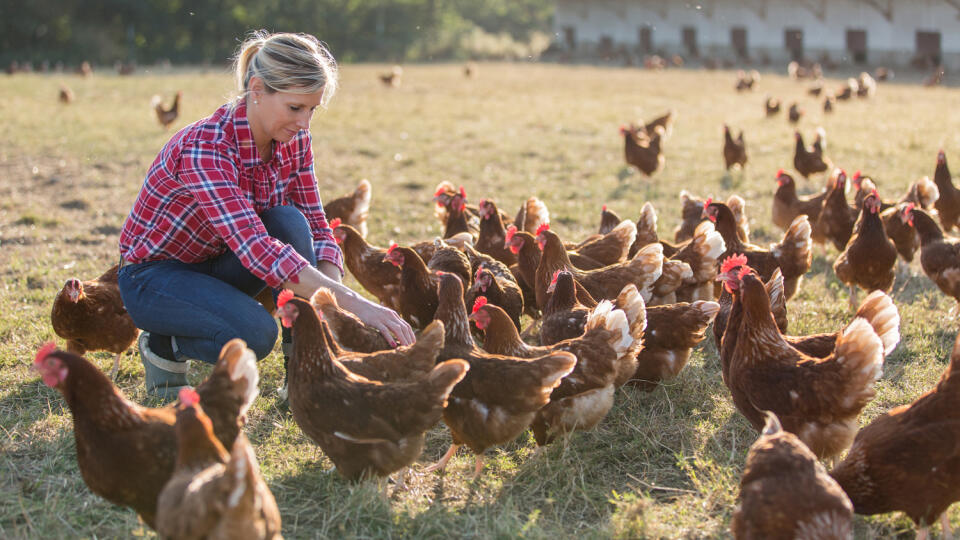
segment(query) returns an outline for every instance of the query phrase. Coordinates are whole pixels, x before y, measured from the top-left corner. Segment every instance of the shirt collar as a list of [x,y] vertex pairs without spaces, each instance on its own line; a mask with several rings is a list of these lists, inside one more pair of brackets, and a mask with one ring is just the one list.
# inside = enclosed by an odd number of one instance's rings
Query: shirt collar
[[[262,160],[255,142],[248,118],[247,113],[246,100],[241,98],[238,101],[234,111],[234,122],[240,156],[242,165],[246,168],[253,168],[268,163],[270,159]],[[272,144],[274,153],[272,159],[281,159],[280,143]]]

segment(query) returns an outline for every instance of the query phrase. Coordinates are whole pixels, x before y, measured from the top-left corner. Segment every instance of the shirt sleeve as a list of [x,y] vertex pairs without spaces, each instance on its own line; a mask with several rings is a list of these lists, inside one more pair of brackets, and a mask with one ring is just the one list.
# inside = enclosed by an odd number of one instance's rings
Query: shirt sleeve
[[302,143],[305,147],[302,152],[302,156],[296,178],[288,189],[288,199],[306,218],[312,231],[314,248],[317,261],[327,261],[333,263],[339,270],[342,278],[344,274],[342,251],[333,236],[333,232],[326,219],[314,174],[312,150],[309,138],[304,138]]
[[248,270],[271,287],[276,288],[308,266],[309,262],[297,253],[293,247],[269,236],[261,220],[237,185],[238,171],[236,164],[227,154],[212,144],[198,143],[185,148],[181,154],[178,178],[182,184],[194,197],[207,221]]

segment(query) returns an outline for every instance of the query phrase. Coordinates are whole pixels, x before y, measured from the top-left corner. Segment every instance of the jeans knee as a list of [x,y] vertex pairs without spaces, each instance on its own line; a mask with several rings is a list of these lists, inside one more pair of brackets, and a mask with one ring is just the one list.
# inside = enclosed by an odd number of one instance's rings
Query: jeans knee
[[255,319],[250,321],[249,328],[244,331],[241,337],[246,341],[247,345],[255,354],[258,360],[262,360],[271,353],[277,340],[278,334],[278,329],[276,321],[265,310],[261,310],[263,315],[258,314]]
[[277,206],[264,211],[260,216],[265,228],[270,236],[290,245],[299,253],[310,261],[313,255],[313,239],[309,223],[306,218],[299,210],[292,206]]

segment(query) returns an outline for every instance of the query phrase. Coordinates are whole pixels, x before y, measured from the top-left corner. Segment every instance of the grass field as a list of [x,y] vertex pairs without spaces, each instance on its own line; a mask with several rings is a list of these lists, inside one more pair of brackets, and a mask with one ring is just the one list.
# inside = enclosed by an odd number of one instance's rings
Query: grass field
[[[643,202],[652,200],[660,215],[661,234],[669,238],[679,219],[679,190],[719,197],[738,192],[747,200],[753,238],[771,242],[781,234],[769,220],[775,170],[792,166],[793,130],[783,115],[769,120],[762,115],[765,92],[808,108],[799,128],[808,135],[821,124],[828,132],[827,156],[850,172],[859,168],[875,177],[885,198],[896,198],[914,178],[932,174],[938,148],[960,168],[959,91],[904,83],[881,84],[876,99],[842,103],[826,118],[801,84],[767,73],[754,93],[735,94],[733,73],[687,70],[658,73],[626,69],[545,65],[481,65],[477,80],[464,80],[459,65],[406,66],[402,88],[386,90],[374,76],[385,66],[344,66],[342,88],[327,111],[316,115],[312,129],[320,190],[325,199],[347,193],[361,177],[374,183],[369,238],[378,245],[424,239],[440,233],[430,201],[434,185],[445,179],[464,185],[471,200],[490,197],[511,213],[527,195],[537,195],[549,204],[555,229],[565,238],[579,238],[596,228],[602,203],[634,220]],[[442,425],[434,428],[407,490],[382,499],[373,484],[353,485],[328,472],[332,464],[297,427],[275,391],[283,376],[279,348],[260,364],[262,384],[247,430],[283,515],[283,533],[290,538],[725,537],[747,449],[757,436],[734,408],[720,377],[717,350],[711,336],[697,349],[681,375],[648,394],[622,389],[608,418],[592,432],[578,433],[536,455],[532,435],[488,452],[488,466],[477,482],[470,482],[473,457],[461,452],[443,476],[422,471],[445,451],[450,435]],[[48,318],[52,300],[67,277],[93,278],[117,260],[117,235],[152,160],[170,134],[159,127],[149,106],[151,95],[184,91],[178,128],[211,112],[231,94],[231,78],[225,73],[178,72],[121,78],[107,73],[91,77],[24,75],[0,78],[0,426],[0,536],[10,538],[153,536],[132,511],[111,505],[88,491],[77,470],[71,417],[59,393],[42,385],[29,366],[40,343],[55,337]],[[901,312],[901,344],[887,360],[877,396],[860,419],[864,423],[890,408],[913,400],[935,383],[946,365],[958,323],[946,313],[954,305],[935,288],[916,262],[896,280],[893,296]],[[834,331],[850,320],[846,290],[831,269],[836,251],[815,250],[813,268],[789,307],[791,333]],[[666,168],[648,181],[624,167],[619,124],[658,115],[669,107],[680,115],[665,146]],[[745,172],[723,173],[721,123],[745,129],[750,161]],[[856,519],[857,538],[912,536],[912,523],[899,514]],[[125,356],[117,385],[136,402],[147,403],[138,355]],[[60,83],[72,86],[77,102],[65,107],[56,102]],[[823,178],[799,183],[804,193],[821,189]],[[193,364],[190,379],[198,383],[210,369]],[[89,357],[107,370],[111,355],[97,352]],[[960,523],[960,509],[952,508],[953,523]]]

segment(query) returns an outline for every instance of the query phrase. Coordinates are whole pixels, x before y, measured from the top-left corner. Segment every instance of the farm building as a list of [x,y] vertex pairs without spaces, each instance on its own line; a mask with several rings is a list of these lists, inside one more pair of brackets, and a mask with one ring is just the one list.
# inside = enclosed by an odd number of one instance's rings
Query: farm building
[[689,1],[667,0],[557,0],[555,15],[555,38],[560,49],[579,56],[613,57],[617,54],[629,56],[656,54],[729,61],[766,60],[777,62],[806,59],[814,61],[828,59],[841,65],[876,64],[928,66],[942,64],[947,70],[960,68],[960,0],[711,0]]

